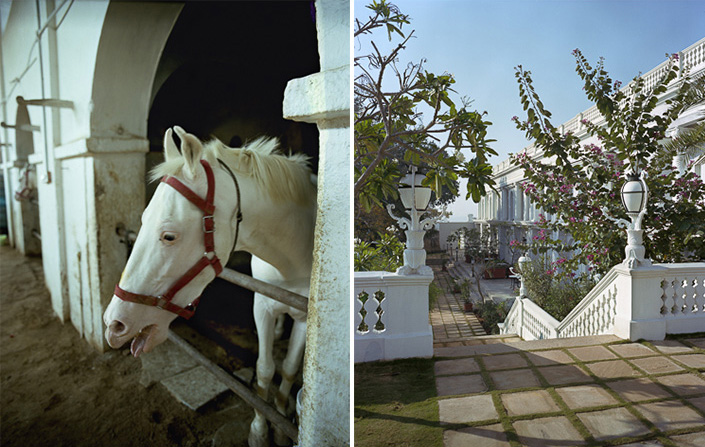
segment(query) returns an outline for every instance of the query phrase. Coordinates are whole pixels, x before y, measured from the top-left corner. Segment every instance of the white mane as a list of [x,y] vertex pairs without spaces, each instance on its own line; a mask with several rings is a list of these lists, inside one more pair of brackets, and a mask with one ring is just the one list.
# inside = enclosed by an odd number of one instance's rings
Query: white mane
[[[214,167],[218,166],[217,158],[221,160],[236,172],[253,177],[257,184],[267,191],[272,199],[276,201],[292,201],[304,205],[310,203],[315,198],[315,185],[311,180],[311,171],[308,165],[308,157],[303,154],[296,154],[284,155],[278,152],[278,142],[276,138],[261,137],[240,148],[229,148],[217,139],[212,140],[205,144],[203,157]],[[175,176],[180,174],[185,163],[183,156],[176,159],[164,162],[156,166],[150,173],[150,179],[155,180],[165,176]]]

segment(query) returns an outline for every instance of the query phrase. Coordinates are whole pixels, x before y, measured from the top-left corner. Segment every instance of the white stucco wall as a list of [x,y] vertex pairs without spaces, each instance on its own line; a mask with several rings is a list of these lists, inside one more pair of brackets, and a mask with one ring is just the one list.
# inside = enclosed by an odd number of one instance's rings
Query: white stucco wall
[[[121,222],[132,228],[139,228],[139,217],[144,206],[144,153],[148,151],[146,127],[152,83],[161,51],[182,6],[177,3],[118,3],[105,1],[73,2],[67,14],[67,3],[58,11],[57,18],[65,17],[57,29],[55,18],[41,36],[42,65],[38,59],[40,45],[31,47],[38,27],[35,2],[13,2],[2,42],[2,62],[5,92],[8,97],[3,121],[14,123],[18,95],[30,100],[49,98],[71,101],[72,107],[62,108],[28,106],[32,124],[42,128],[33,135],[35,149],[29,160],[37,166],[42,254],[46,282],[51,294],[53,309],[62,320],[70,319],[74,326],[98,349],[105,348],[101,315],[125,262],[125,251],[115,234],[115,225]],[[40,19],[43,24],[59,2],[40,2]],[[16,185],[17,172],[12,171],[10,185]],[[8,143],[14,145],[14,131],[8,133]],[[36,58],[36,62],[26,71],[27,62]],[[12,92],[13,80],[20,77],[20,81]]]
[[350,445],[350,389],[349,367],[350,363],[350,241],[351,237],[350,216],[350,74],[349,31],[350,3],[346,0],[316,0],[316,20],[321,72],[303,78],[290,81],[286,89],[283,108],[285,118],[316,123],[319,129],[318,209],[307,327],[306,349],[304,361],[304,387],[298,445],[309,447]]

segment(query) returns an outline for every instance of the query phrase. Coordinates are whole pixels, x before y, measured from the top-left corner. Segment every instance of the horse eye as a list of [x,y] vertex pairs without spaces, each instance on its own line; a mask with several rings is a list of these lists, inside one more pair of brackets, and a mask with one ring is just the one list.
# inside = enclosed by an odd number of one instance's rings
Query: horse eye
[[169,232],[165,232],[161,234],[160,240],[163,242],[168,244],[172,244],[176,241],[178,237],[177,234]]

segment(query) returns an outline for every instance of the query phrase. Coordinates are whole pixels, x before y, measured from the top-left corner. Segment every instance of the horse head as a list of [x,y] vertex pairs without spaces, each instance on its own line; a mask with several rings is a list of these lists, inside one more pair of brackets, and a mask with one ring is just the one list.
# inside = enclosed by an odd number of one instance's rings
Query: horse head
[[204,147],[198,138],[177,126],[174,130],[181,140],[181,154],[177,148],[171,129],[167,130],[164,140],[165,158],[162,168],[173,174],[164,177],[142,216],[142,224],[132,252],[111,301],[102,318],[107,326],[105,337],[111,347],[118,348],[132,339],[131,352],[136,358],[143,352],[148,352],[167,339],[169,324],[178,316],[190,317],[197,301],[205,287],[221,270],[235,244],[239,225],[240,194],[236,178],[226,166],[219,166],[218,160],[203,161]]

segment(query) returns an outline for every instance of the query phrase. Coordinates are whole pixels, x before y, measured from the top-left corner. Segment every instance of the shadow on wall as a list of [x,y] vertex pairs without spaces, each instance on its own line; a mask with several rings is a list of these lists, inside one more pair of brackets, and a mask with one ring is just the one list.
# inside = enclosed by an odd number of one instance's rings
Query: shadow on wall
[[[262,135],[278,137],[284,151],[303,152],[310,156],[313,172],[317,172],[318,132],[315,125],[282,119],[282,102],[287,81],[319,71],[314,9],[310,1],[292,2],[187,2],[166,44],[155,77],[148,129],[151,151],[161,153],[164,130],[178,124],[202,139],[216,137],[230,146],[236,146]],[[147,161],[148,168],[161,161],[161,157],[150,154]],[[153,192],[153,186],[147,190],[147,199]]]

